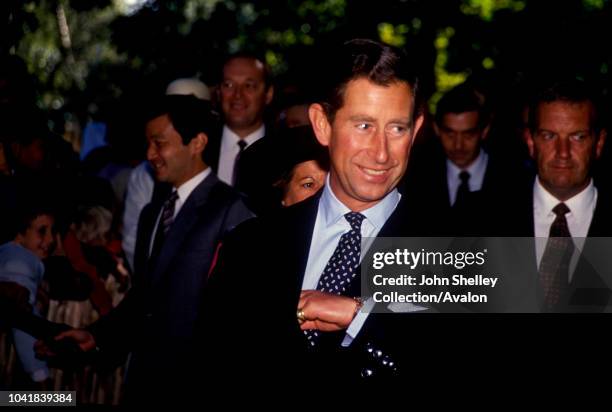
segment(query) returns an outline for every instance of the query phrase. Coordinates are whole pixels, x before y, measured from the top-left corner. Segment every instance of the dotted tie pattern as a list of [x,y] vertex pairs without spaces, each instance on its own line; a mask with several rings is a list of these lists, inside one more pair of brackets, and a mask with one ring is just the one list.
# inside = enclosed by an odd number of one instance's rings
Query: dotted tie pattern
[[540,284],[543,291],[543,311],[548,312],[555,311],[558,307],[569,286],[569,266],[571,258],[575,248],[569,230],[565,215],[571,211],[564,203],[560,203],[551,210],[557,215],[551,226],[548,241],[540,264],[539,271]]
[[[321,276],[316,289],[318,290],[339,295],[345,295],[352,281],[357,275],[360,262],[361,244],[361,225],[366,216],[356,212],[350,212],[344,215],[345,219],[349,222],[351,229],[342,235],[334,252],[327,264]],[[306,330],[304,332],[311,347],[316,346],[319,338],[319,332],[315,330]]]

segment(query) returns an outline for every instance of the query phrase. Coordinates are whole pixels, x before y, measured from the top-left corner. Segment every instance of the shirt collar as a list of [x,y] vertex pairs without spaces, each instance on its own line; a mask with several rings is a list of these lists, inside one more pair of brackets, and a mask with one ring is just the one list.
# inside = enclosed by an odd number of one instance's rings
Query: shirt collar
[[247,143],[247,147],[255,142],[265,136],[266,131],[265,129],[265,125],[262,124],[262,126],[242,139],[226,125],[224,125],[223,130],[223,135],[222,140],[228,143],[231,147],[236,146],[241,139]]
[[[552,209],[561,202],[543,187],[538,176],[535,180],[533,193],[534,201],[534,210],[536,214],[543,216],[554,215]],[[580,216],[586,211],[593,207],[596,197],[596,189],[591,178],[588,186],[579,193],[564,202],[573,214]]]
[[206,169],[200,172],[184,183],[175,190],[178,192],[179,199],[183,202],[187,199],[192,192],[211,172],[210,166],[206,168]]
[[459,175],[462,171],[466,171],[472,176],[484,176],[485,171],[487,165],[488,155],[481,147],[479,153],[475,160],[465,169],[461,169],[458,167],[451,161],[448,158],[446,159],[448,175],[449,174],[451,178],[459,179]]
[[[336,197],[331,188],[330,181],[330,174],[328,173],[326,179],[326,183],[323,190],[319,204],[323,209],[323,217],[324,227],[328,227],[335,224],[343,218],[345,214],[352,211]],[[380,201],[375,205],[361,212],[366,218],[375,228],[379,229],[383,226],[395,209],[401,198],[401,195],[396,188],[390,192]]]

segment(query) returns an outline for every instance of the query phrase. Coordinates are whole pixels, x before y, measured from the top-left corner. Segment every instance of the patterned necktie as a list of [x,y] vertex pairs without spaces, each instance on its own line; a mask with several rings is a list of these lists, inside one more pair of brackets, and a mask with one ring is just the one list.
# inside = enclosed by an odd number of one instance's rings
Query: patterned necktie
[[456,195],[455,202],[453,206],[457,206],[462,204],[470,193],[469,180],[471,176],[469,172],[463,170],[459,175],[461,182],[457,190]]
[[232,186],[236,186],[239,170],[239,164],[241,156],[245,149],[248,143],[241,139],[241,140],[238,141],[239,151],[235,159],[232,176]]
[[574,246],[565,215],[571,211],[564,203],[560,203],[551,210],[557,215],[551,226],[549,236],[544,253],[541,260],[539,270],[540,282],[543,292],[543,311],[548,312],[555,311],[559,306],[569,286],[569,266],[572,255],[574,251]]
[[[351,229],[342,235],[332,256],[329,260],[320,278],[317,286],[317,290],[340,295],[346,295],[350,285],[357,275],[360,262],[361,244],[361,225],[366,216],[356,212],[350,212],[344,215],[345,219],[349,222]],[[320,336],[318,330],[306,330],[304,332],[311,347],[316,346]]]
[[169,231],[174,219],[174,214],[176,202],[179,196],[175,189],[164,203],[161,216],[158,225],[155,237],[155,239],[150,259],[156,258],[161,250],[164,240]]

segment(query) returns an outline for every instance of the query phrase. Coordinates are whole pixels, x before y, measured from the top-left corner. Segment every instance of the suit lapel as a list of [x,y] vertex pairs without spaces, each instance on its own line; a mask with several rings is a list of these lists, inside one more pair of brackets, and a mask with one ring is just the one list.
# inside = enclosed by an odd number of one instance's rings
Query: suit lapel
[[143,210],[139,220],[134,262],[134,270],[136,278],[136,283],[141,282],[146,279],[146,275],[149,269],[149,257],[152,235],[155,225],[157,217],[161,211],[162,203],[158,202],[154,202],[146,206]]
[[609,211],[612,206],[610,200],[606,197],[606,193],[598,193],[598,198],[591,223],[589,227],[588,237],[606,237],[612,235],[612,220]]
[[297,275],[297,282],[300,289],[303,282],[313,235],[314,227],[318,211],[319,201],[322,193],[321,189],[317,194],[296,206],[294,210],[290,211],[295,214],[291,219],[295,224],[285,232],[289,240],[289,253],[293,256],[287,262],[295,262],[294,270]]

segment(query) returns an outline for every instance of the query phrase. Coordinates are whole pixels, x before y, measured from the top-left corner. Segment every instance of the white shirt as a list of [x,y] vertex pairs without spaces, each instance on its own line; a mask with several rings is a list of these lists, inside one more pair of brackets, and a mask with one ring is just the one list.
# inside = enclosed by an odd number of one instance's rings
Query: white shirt
[[[320,278],[342,235],[351,229],[349,222],[344,218],[345,214],[351,212],[349,208],[339,201],[333,192],[329,183],[329,174],[328,174],[323,192],[319,202],[317,215],[313,231],[313,235],[302,286],[302,290],[316,290]],[[361,226],[361,234],[363,239],[376,237],[382,227],[396,208],[402,196],[395,188],[378,203],[370,208],[361,212],[365,217]],[[342,346],[349,346],[363,325],[368,315],[368,311],[362,310],[357,314],[348,328]],[[367,252],[368,244],[362,249],[361,258]]]
[[131,268],[134,269],[134,257],[138,222],[141,210],[151,201],[154,185],[154,181],[150,164],[148,161],[143,161],[131,171],[128,180],[123,217],[122,242],[122,246]]
[[[588,186],[583,190],[571,198],[563,202],[569,208],[570,212],[566,214],[566,218],[569,230],[574,242],[576,249],[570,262],[570,282],[579,257],[579,252],[582,248],[592,220],[597,200],[598,194],[597,190],[591,181]],[[533,194],[534,222],[534,233],[536,237],[536,253],[538,268],[544,253],[551,226],[556,217],[555,213],[551,210],[561,202],[545,189],[541,184],[538,177],[534,184]]]
[[446,160],[447,170],[447,181],[449,197],[451,206],[455,203],[457,191],[461,183],[461,180],[459,176],[462,171],[467,171],[470,175],[468,182],[470,192],[481,190],[485,175],[488,162],[488,154],[481,148],[479,154],[467,169],[459,169],[454,163],[448,159]]
[[[197,174],[177,188],[178,189],[173,188],[173,191],[177,191],[178,195],[175,205],[173,217],[176,219],[176,217],[190,195],[197,186],[211,173],[211,169],[209,167]],[[156,234],[161,216],[163,212],[163,206],[156,220],[155,229],[152,233],[149,248],[149,254],[151,253]]]
[[238,143],[241,139],[247,143],[246,148],[258,140],[265,136],[265,126],[263,125],[257,130],[243,138],[242,139],[226,125],[223,129],[221,143],[219,162],[217,171],[217,175],[220,180],[230,185],[233,184],[232,180],[236,158],[240,150]]

